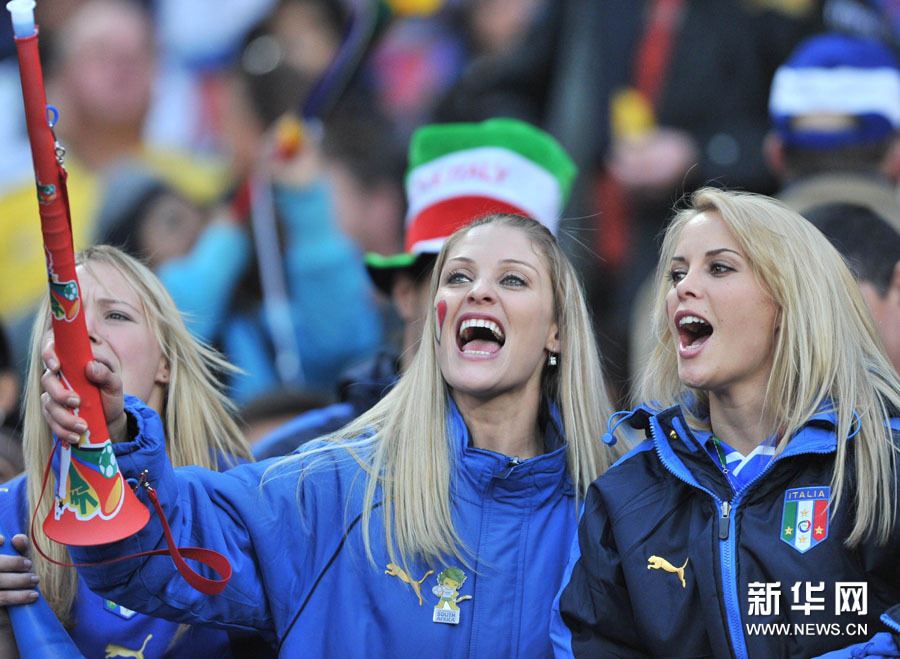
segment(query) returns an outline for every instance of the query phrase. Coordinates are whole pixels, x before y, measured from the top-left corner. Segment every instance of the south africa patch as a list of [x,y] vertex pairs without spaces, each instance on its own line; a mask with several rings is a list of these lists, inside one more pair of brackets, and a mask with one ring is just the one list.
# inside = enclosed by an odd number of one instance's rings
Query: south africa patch
[[830,496],[830,487],[825,486],[788,489],[785,494],[780,536],[783,541],[800,553],[805,553],[826,539],[828,535],[829,518],[828,503]]
[[460,610],[458,603],[466,600],[473,599],[471,595],[460,596],[459,591],[467,579],[463,571],[456,567],[447,567],[437,575],[437,585],[433,587],[432,592],[439,600],[433,610],[433,622],[457,625],[460,621]]

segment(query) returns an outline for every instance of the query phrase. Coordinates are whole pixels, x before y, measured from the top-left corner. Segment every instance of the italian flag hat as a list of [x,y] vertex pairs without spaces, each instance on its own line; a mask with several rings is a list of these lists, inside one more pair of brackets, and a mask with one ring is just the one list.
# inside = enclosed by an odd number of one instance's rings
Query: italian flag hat
[[391,256],[368,253],[365,260],[370,275],[378,288],[389,294],[394,275],[398,270],[421,271],[423,261],[439,252],[445,240],[457,229],[481,217],[500,212],[524,215],[540,221],[555,234],[560,214],[568,199],[578,169],[558,142],[546,132],[520,120],[497,118],[478,123],[433,124],[417,129],[412,136],[409,149],[409,163],[405,183],[408,211],[405,221],[405,253]]

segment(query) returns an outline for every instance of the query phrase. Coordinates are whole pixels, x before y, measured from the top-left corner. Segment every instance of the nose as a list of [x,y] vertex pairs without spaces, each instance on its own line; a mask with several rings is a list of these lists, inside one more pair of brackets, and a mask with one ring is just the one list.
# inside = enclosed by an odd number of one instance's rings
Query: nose
[[689,269],[680,280],[676,282],[675,289],[679,299],[685,299],[691,297],[695,298],[700,296],[699,284],[699,280],[694,269]]
[[85,313],[85,319],[86,327],[89,339],[92,344],[96,344],[99,343],[99,335],[97,332],[97,325],[94,313]]
[[490,280],[484,277],[480,277],[471,284],[467,297],[470,302],[494,302],[496,295],[493,284]]

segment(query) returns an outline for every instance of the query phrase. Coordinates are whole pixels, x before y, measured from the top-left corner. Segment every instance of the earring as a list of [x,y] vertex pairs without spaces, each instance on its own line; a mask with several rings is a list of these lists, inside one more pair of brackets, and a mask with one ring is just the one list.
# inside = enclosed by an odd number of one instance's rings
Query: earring
[[548,365],[551,366],[557,366],[558,361],[556,353],[550,352],[548,356]]

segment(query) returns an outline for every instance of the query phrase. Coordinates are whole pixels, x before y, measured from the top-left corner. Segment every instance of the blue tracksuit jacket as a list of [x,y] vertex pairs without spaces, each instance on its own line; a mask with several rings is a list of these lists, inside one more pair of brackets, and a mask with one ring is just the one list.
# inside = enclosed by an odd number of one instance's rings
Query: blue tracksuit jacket
[[900,601],[900,528],[884,547],[867,540],[852,550],[843,545],[853,521],[852,482],[836,515],[825,508],[835,459],[834,415],[819,414],[807,423],[762,474],[735,493],[718,466],[695,438],[678,406],[656,414],[640,407],[632,413],[631,424],[645,429],[648,437],[590,487],[579,531],[555,606],[551,626],[557,656],[620,657],[810,657],[867,641],[875,633],[893,649],[888,632],[900,630],[900,625],[882,613]]
[[[409,585],[388,564],[377,493],[371,529],[375,565],[366,558],[360,525],[364,473],[348,455],[334,455],[299,484],[295,469],[262,478],[272,461],[239,466],[221,474],[193,467],[173,469],[166,458],[158,416],[130,397],[126,406],[139,428],[135,440],[115,446],[119,465],[127,478],[147,468],[179,545],[197,545],[217,550],[229,558],[235,572],[223,593],[209,598],[193,590],[176,572],[169,557],[135,559],[80,571],[91,587],[116,602],[147,613],[191,622],[216,622],[260,630],[275,641],[283,657],[540,657],[552,654],[549,633],[550,608],[577,525],[573,491],[565,466],[565,445],[556,421],[547,428],[547,453],[524,462],[470,446],[467,428],[452,404],[448,420],[453,466],[451,509],[457,529],[472,556],[469,567],[451,557],[442,562],[413,561],[408,569]],[[108,546],[70,548],[77,561],[92,561],[162,546],[160,525],[155,513],[145,529],[131,538]],[[457,625],[433,621],[458,615]]]

